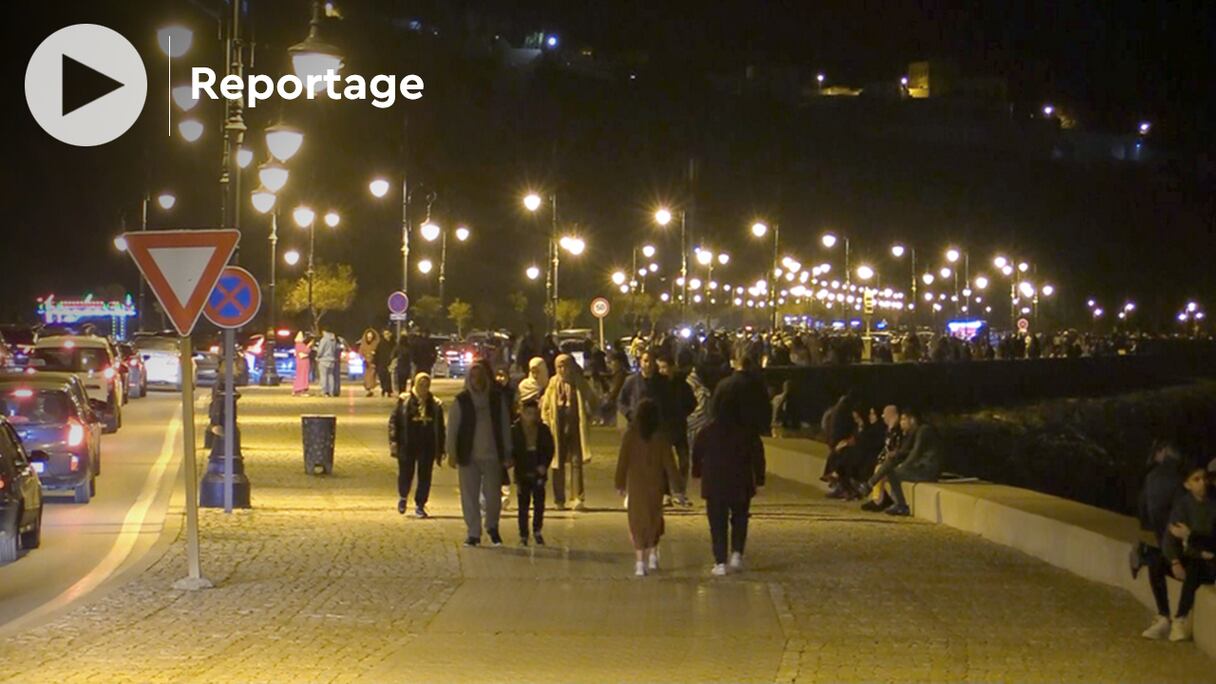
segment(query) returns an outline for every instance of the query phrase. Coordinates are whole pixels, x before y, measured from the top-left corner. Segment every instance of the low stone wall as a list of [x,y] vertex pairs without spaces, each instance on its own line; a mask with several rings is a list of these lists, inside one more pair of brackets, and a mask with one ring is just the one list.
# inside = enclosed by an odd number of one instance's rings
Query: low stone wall
[[[1085,578],[1127,590],[1149,608],[1155,610],[1145,571],[1134,581],[1128,569],[1128,556],[1138,537],[1138,522],[1133,518],[1053,496],[1008,486],[974,482],[953,484],[937,483],[904,483],[905,494],[915,517],[976,534],[997,543],[1012,547]],[[766,439],[766,456],[769,474],[826,489],[820,478],[828,452],[824,445],[806,440]],[[1216,588],[1206,585],[1200,589],[1193,612],[1195,645],[1212,658],[1216,658]],[[1181,583],[1170,579],[1171,605],[1176,605]]]

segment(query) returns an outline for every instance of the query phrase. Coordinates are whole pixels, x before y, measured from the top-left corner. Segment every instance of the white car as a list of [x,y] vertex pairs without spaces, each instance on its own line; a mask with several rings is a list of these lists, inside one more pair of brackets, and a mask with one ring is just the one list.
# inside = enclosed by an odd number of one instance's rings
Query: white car
[[115,432],[121,427],[122,421],[123,386],[118,359],[114,357],[111,345],[104,338],[93,336],[63,336],[39,337],[29,360],[30,368],[73,373],[81,380],[88,394],[88,399],[106,403],[106,408],[101,412],[106,432]]
[[161,389],[167,388],[177,391],[182,389],[181,379],[180,342],[177,338],[154,336],[136,336],[134,343],[144,363],[148,388]]

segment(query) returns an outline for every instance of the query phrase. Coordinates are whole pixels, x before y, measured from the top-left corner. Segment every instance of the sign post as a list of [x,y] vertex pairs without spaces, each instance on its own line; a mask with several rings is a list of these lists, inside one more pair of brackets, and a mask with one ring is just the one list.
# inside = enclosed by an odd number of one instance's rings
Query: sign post
[[[224,408],[223,415],[223,460],[219,463],[212,452],[200,491],[200,504],[205,507],[217,507],[222,505],[226,513],[231,513],[234,507],[248,508],[250,504],[250,483],[244,472],[243,461],[237,462],[236,446],[234,357],[235,353],[234,330],[251,322],[260,308],[261,292],[259,282],[246,270],[232,265],[224,269],[209,297],[203,312],[205,317],[217,326],[225,329],[223,337]],[[268,362],[271,366],[274,362],[273,355]],[[217,481],[222,472],[222,481]]]
[[604,319],[608,314],[610,310],[610,302],[605,298],[601,297],[597,297],[590,303],[590,308],[592,315],[598,319],[599,329],[599,346],[601,351],[605,351],[604,323]]
[[396,323],[396,330],[398,338],[400,338],[402,327],[407,318],[406,311],[408,310],[409,300],[405,292],[401,291],[395,291],[388,296],[387,305],[390,315],[390,320]]
[[872,353],[873,339],[871,333],[871,325],[872,319],[875,309],[875,290],[867,287],[863,289],[863,315],[865,326],[865,332],[863,340],[863,361],[870,361],[872,358]]
[[175,583],[175,589],[194,590],[212,587],[211,581],[202,576],[199,547],[197,480],[194,427],[193,352],[190,336],[208,298],[236,247],[240,234],[237,230],[193,230],[189,231],[150,231],[128,232],[123,235],[128,245],[127,253],[131,256],[179,335],[182,394],[183,464],[186,494],[187,576]]

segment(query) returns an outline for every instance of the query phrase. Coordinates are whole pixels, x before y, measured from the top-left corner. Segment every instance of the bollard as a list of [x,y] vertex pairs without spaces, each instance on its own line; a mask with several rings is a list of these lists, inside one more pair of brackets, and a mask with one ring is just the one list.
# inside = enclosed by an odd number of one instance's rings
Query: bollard
[[315,474],[318,467],[327,475],[332,474],[333,466],[336,435],[336,415],[301,415],[305,470],[309,474]]
[[[209,409],[209,426],[204,435],[204,447],[210,450],[206,471],[200,482],[200,507],[223,508],[225,484],[225,441],[223,437],[225,422],[224,382],[221,377],[213,387]],[[233,415],[233,485],[232,504],[234,508],[250,508],[251,484],[245,472],[240,439],[240,431],[237,422],[238,413],[236,401],[241,397],[240,392],[234,392]]]

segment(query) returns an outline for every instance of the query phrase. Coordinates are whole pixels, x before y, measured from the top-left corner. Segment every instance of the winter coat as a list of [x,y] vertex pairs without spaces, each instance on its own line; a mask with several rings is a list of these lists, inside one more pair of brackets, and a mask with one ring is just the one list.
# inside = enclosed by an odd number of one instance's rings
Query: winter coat
[[[583,462],[591,462],[592,454],[589,433],[589,425],[593,416],[592,407],[599,405],[599,396],[578,371],[574,384],[574,389],[579,415],[579,433]],[[541,420],[549,426],[553,434],[557,454],[562,454],[562,439],[558,423],[559,402],[559,387],[563,381],[559,376],[550,379],[541,401]],[[563,465],[559,458],[552,461],[551,468],[556,469]]]
[[1170,458],[1156,464],[1147,474],[1138,499],[1137,515],[1141,530],[1151,535],[1152,544],[1160,546],[1162,538],[1167,533],[1167,525],[1174,501],[1183,493],[1183,477],[1180,471],[1179,462],[1175,459]]
[[[416,395],[410,394],[406,400],[399,399],[389,419],[388,432],[391,455],[400,459],[408,456],[419,457],[433,457],[440,462],[445,454],[446,442],[446,434],[443,405],[434,395],[427,396],[427,417],[423,417],[422,404]],[[420,429],[429,429],[434,431],[434,454],[419,453],[420,446],[416,441]]]
[[518,483],[526,481],[534,481],[545,476],[540,474],[540,469],[546,471],[551,468],[556,451],[554,439],[549,427],[542,422],[537,425],[537,439],[535,452],[530,452],[527,447],[527,443],[523,425],[519,420],[512,425],[512,459],[514,463],[514,481]]
[[749,499],[755,495],[757,488],[764,485],[766,466],[763,443],[757,434],[739,425],[716,419],[706,425],[697,435],[692,450],[692,476],[701,479],[701,496],[706,499],[737,502]]

